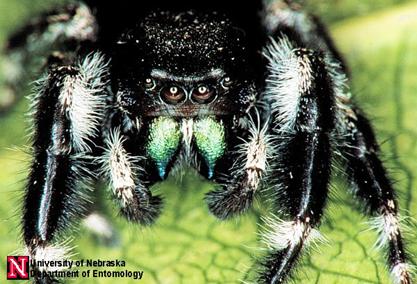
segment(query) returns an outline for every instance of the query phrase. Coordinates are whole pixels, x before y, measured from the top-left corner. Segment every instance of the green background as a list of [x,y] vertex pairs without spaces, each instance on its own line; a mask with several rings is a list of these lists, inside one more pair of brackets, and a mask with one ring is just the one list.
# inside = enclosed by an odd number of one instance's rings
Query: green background
[[[376,0],[369,1],[351,0],[329,1],[306,1],[310,10],[321,16],[329,26],[337,45],[346,57],[352,71],[352,89],[356,99],[372,120],[382,145],[383,157],[395,181],[403,216],[415,217],[417,213],[417,195],[414,178],[417,168],[417,1]],[[262,204],[257,203],[253,212],[236,220],[221,223],[209,215],[202,198],[211,187],[191,175],[176,183],[173,179],[161,185],[156,186],[155,190],[166,197],[166,207],[162,217],[153,228],[141,229],[117,217],[117,213],[111,202],[106,201],[106,213],[120,233],[120,245],[111,247],[98,244],[94,236],[83,228],[73,234],[74,259],[89,258],[111,259],[118,258],[127,261],[127,269],[144,269],[144,283],[237,283],[251,266],[253,257],[260,253],[257,222],[264,211]],[[372,247],[377,235],[368,229],[365,218],[359,212],[356,204],[348,194],[346,185],[336,179],[321,230],[330,242],[320,246],[304,258],[297,276],[297,283],[390,283],[383,256]],[[19,222],[19,206],[29,158],[25,153],[27,145],[27,125],[24,114],[28,103],[24,99],[7,117],[0,117],[0,283],[5,280],[6,255],[21,248]],[[52,1],[30,0],[0,0],[0,43],[4,41],[8,33],[27,20],[32,15],[48,6]],[[412,256],[417,256],[417,248],[412,233],[417,231],[416,227],[411,224],[409,238],[409,248]],[[113,283],[112,279],[91,280],[75,280],[75,283]]]

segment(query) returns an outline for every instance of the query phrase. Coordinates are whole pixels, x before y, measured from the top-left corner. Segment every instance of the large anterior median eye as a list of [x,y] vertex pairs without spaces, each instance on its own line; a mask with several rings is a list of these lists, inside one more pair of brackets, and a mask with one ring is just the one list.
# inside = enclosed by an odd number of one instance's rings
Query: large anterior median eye
[[165,103],[172,104],[177,104],[182,102],[186,99],[186,95],[183,89],[176,86],[172,86],[168,87],[164,87],[161,91],[161,95],[160,93],[161,98]]
[[202,85],[193,90],[192,96],[192,100],[198,103],[208,103],[214,100],[215,96],[215,91],[214,89],[204,85]]

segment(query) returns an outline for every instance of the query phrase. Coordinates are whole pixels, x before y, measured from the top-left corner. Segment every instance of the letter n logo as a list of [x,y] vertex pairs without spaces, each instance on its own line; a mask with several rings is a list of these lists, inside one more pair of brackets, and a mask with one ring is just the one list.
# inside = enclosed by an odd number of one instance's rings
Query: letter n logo
[[7,279],[10,280],[14,280],[29,279],[29,256],[7,256]]

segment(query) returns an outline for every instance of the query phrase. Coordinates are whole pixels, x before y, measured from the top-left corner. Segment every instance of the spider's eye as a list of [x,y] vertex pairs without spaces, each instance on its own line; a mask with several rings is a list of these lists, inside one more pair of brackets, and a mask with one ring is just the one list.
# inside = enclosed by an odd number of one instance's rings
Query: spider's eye
[[183,89],[176,86],[172,86],[168,87],[164,87],[161,91],[161,98],[165,103],[172,104],[177,104],[182,102],[186,99],[186,95]]
[[212,101],[215,97],[215,91],[214,89],[204,85],[202,85],[193,90],[192,97],[193,101],[197,102],[198,103],[208,103]]
[[221,82],[221,86],[225,89],[227,89],[232,85],[232,81],[230,77],[224,77]]
[[148,90],[152,90],[154,89],[156,85],[154,80],[151,78],[146,78],[145,81],[145,88]]

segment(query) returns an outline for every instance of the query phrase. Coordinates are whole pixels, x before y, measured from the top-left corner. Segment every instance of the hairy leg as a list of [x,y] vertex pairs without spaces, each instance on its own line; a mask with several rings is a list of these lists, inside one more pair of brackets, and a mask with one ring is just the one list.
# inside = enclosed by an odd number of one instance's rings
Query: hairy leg
[[[268,229],[263,238],[269,247],[269,252],[262,264],[263,268],[258,283],[285,283],[290,279],[293,269],[306,246],[311,241],[320,237],[317,228],[320,222],[327,197],[331,166],[331,147],[330,134],[334,126],[334,96],[331,79],[323,57],[312,51],[304,49],[295,49],[287,39],[283,38],[278,42],[272,41],[266,50],[265,55],[269,61],[268,68],[267,86],[264,100],[271,105],[272,113],[271,131],[279,146],[275,151],[268,177],[275,202],[276,210],[271,217],[265,219]],[[283,215],[284,220],[278,219],[277,214]]]
[[[143,164],[143,155],[126,150],[126,144],[129,144],[128,137],[123,135],[118,127],[111,130],[105,141],[105,150],[101,158],[102,171],[109,181],[113,193],[119,204],[122,214],[130,221],[137,222],[143,225],[149,225],[153,224],[161,212],[162,206],[162,199],[158,196],[153,196],[148,188],[160,180],[145,170],[147,166]],[[137,136],[143,138],[143,134],[139,134]]]
[[268,1],[264,8],[263,17],[263,23],[269,35],[275,38],[285,35],[286,36],[299,47],[302,47],[321,52],[334,58],[341,64],[344,74],[349,72],[346,64],[342,56],[336,47],[325,25],[321,22],[319,18],[304,11],[301,6],[296,4],[291,1],[279,0]]
[[84,212],[87,198],[85,191],[89,179],[94,178],[84,170],[91,162],[88,157],[91,153],[93,145],[91,141],[99,135],[99,126],[102,122],[106,97],[104,89],[107,83],[107,63],[102,55],[97,53],[83,59],[74,65],[56,66],[52,68],[44,79],[39,82],[39,88],[35,96],[33,106],[33,160],[26,187],[23,205],[23,236],[30,256],[34,258],[62,258],[65,250],[62,246],[52,244],[75,218]]
[[387,252],[387,261],[394,283],[408,284],[411,283],[411,267],[405,249],[403,237],[400,226],[400,217],[398,212],[399,208],[396,198],[394,189],[382,162],[379,157],[379,146],[377,142],[372,128],[366,117],[358,109],[352,109],[351,115],[345,115],[345,135],[340,148],[346,163],[346,171],[355,195],[365,206],[365,211],[368,215],[372,216],[371,227],[376,230],[379,236],[376,247],[383,249]]
[[71,4],[60,8],[49,11],[34,19],[14,33],[9,37],[3,51],[5,55],[1,67],[4,89],[0,98],[0,115],[7,112],[14,103],[18,101],[19,95],[28,81],[33,79],[34,75],[38,76],[39,70],[49,65],[48,58],[50,54],[56,51],[62,53],[70,54],[74,57],[79,53],[79,49],[97,40],[97,26],[96,21],[92,13],[87,6],[80,4]]
[[209,207],[211,213],[220,219],[227,219],[243,213],[248,210],[251,206],[256,192],[260,186],[261,180],[265,173],[270,139],[267,133],[267,126],[263,125],[257,111],[252,113],[256,117],[253,120],[250,114],[243,118],[247,123],[247,129],[243,129],[230,135],[229,143],[230,147],[219,161],[214,173],[213,180],[218,184],[219,188],[206,194],[206,201]]

